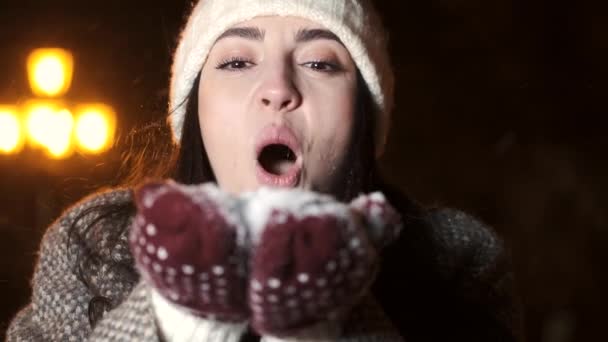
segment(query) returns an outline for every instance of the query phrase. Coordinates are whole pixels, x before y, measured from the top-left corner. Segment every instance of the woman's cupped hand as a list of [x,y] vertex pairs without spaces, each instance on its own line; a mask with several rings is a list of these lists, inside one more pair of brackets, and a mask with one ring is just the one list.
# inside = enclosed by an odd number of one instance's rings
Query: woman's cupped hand
[[349,312],[369,290],[379,266],[379,254],[382,248],[398,237],[402,227],[401,218],[380,193],[364,194],[349,203],[342,203],[327,195],[298,189],[262,188],[254,192],[232,195],[221,190],[215,184],[185,185],[165,181],[147,183],[134,191],[137,210],[130,235],[130,246],[138,268],[145,281],[170,302],[199,317],[232,323],[247,322],[260,334],[288,336],[321,322],[343,320]]

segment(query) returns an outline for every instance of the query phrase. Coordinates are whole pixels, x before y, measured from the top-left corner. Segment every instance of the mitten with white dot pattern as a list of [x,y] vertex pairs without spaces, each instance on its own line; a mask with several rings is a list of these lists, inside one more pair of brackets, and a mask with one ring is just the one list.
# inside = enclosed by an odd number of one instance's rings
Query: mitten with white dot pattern
[[238,242],[246,234],[245,229],[238,217],[235,200],[211,184],[207,185],[189,187],[169,182],[160,184],[148,184],[137,190],[135,196],[138,211],[130,234],[130,244],[138,267],[143,277],[162,295],[170,302],[187,309],[196,316],[230,322],[240,322],[248,319],[248,310],[245,296],[247,283],[246,260],[244,246]]
[[[213,184],[186,186],[170,182],[150,183],[138,189],[135,196],[138,211],[130,236],[131,248],[142,276],[161,298],[155,301],[170,309],[162,312],[173,312],[172,317],[188,317],[180,312],[217,322],[236,323],[249,322],[259,334],[280,337],[318,336],[320,330],[330,330],[335,334],[342,320],[367,292],[375,277],[379,263],[379,250],[398,236],[401,226],[399,216],[379,193],[360,196],[349,204],[341,203],[329,196],[296,189],[263,189],[238,196],[229,195]],[[243,326],[225,324],[235,337]]]
[[259,333],[277,336],[288,336],[292,335],[307,336],[305,329],[317,327],[324,322],[339,322],[367,291],[374,279],[378,265],[378,250],[396,236],[400,228],[400,218],[379,193],[360,197],[349,205],[338,202],[328,196],[297,190],[259,190],[246,206],[245,216],[250,223],[254,244],[251,261],[248,294],[252,315],[252,325]]

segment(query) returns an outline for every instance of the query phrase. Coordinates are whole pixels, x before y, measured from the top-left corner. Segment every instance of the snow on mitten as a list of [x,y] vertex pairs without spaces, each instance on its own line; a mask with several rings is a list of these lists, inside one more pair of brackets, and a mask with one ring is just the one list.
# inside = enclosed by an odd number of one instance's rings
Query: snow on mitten
[[244,213],[251,231],[253,247],[250,266],[249,301],[252,312],[252,325],[258,333],[281,337],[292,336],[307,337],[306,331],[328,322],[339,322],[367,291],[374,280],[378,265],[378,254],[367,231],[366,222],[361,212],[328,196],[297,190],[276,190],[263,189],[251,195]]
[[350,204],[351,208],[359,212],[363,217],[368,234],[375,247],[380,250],[398,238],[403,227],[401,217],[398,213],[387,201],[384,195],[380,192],[373,192],[375,193],[361,195],[354,199]]
[[218,189],[215,185],[189,186],[179,185],[173,182],[148,184],[136,190],[135,199],[138,210],[130,236],[130,245],[138,267],[144,279],[169,302],[186,309],[195,316],[220,320],[226,322],[240,322],[246,320],[248,316],[245,294],[247,281],[245,253],[240,242],[247,231],[240,223],[236,206],[236,200]]

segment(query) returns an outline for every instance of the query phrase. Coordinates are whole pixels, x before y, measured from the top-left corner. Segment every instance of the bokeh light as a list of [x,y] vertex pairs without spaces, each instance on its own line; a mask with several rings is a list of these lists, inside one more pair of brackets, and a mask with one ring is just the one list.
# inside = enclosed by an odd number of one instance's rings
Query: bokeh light
[[28,140],[32,145],[44,148],[52,158],[60,159],[69,156],[72,149],[72,132],[74,125],[74,120],[71,112],[58,102],[41,102],[29,104],[26,108],[27,117],[26,118],[26,127]]
[[0,106],[0,154],[15,154],[19,152],[23,145],[23,134],[20,123],[17,108],[10,106]]
[[32,90],[36,95],[50,97],[63,95],[67,92],[71,84],[74,63],[72,54],[68,51],[63,49],[54,48],[52,49],[36,49],[29,55],[27,63],[28,76]]
[[72,145],[71,136],[74,124],[74,120],[71,112],[67,109],[62,109],[55,113],[53,120],[45,137],[45,146],[51,157],[58,159],[64,158],[70,155]]
[[26,106],[26,129],[29,143],[34,146],[44,146],[47,133],[49,126],[53,120],[53,116],[57,110],[56,106],[52,103],[31,103]]
[[81,151],[89,153],[99,153],[104,151],[111,147],[114,136],[115,126],[115,114],[112,108],[108,106],[100,104],[95,105],[81,106],[77,112],[77,117],[75,125],[75,136],[77,145]]

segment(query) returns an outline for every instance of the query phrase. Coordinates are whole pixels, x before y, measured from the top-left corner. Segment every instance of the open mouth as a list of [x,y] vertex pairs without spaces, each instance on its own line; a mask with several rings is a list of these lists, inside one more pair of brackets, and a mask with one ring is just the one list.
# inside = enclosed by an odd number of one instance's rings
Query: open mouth
[[256,150],[257,168],[256,175],[260,184],[271,186],[286,187],[294,187],[298,185],[302,168],[302,157],[301,146],[298,140],[292,131],[287,126],[278,126],[270,125],[261,132],[256,144]]
[[272,144],[263,148],[258,158],[258,162],[264,170],[270,174],[280,176],[288,173],[295,164],[297,159],[297,157],[292,149],[286,145],[282,144]]

